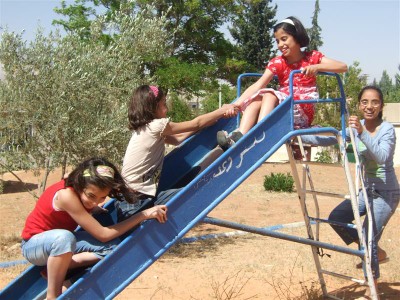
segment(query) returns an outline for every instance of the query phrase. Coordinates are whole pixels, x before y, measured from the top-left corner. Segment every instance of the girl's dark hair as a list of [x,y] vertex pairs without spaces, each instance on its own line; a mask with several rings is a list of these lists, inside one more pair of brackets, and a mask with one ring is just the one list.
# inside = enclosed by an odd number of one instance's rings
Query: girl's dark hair
[[281,29],[292,36],[299,43],[301,47],[307,47],[309,44],[310,40],[306,30],[303,25],[296,17],[291,16],[286,18],[292,20],[294,24],[294,26],[291,24],[285,22],[281,22],[275,25],[273,29],[275,34],[277,30]]
[[[81,194],[88,185],[92,185],[96,186],[101,189],[110,188],[111,190],[108,197],[115,198],[121,201],[123,196],[127,201],[131,200],[132,194],[131,190],[126,184],[123,178],[117,168],[110,162],[104,158],[91,158],[86,160],[81,163],[70,173],[68,177],[65,181],[65,187],[72,187],[76,193]],[[106,166],[114,170],[114,177],[102,176],[97,172],[97,166]]]
[[129,103],[128,112],[128,128],[131,130],[135,130],[149,123],[155,119],[155,115],[159,102],[165,98],[166,94],[162,88],[158,87],[158,92],[157,97],[148,84],[140,86],[134,91]]
[[[367,85],[362,88],[358,95],[358,102],[359,104],[361,100],[364,92],[367,90],[373,90],[377,92],[379,96],[379,100],[381,101],[381,105],[383,109],[384,103],[384,99],[382,91],[379,87],[371,85]],[[378,115],[379,118],[382,119],[383,115],[382,111],[380,111],[380,113]]]

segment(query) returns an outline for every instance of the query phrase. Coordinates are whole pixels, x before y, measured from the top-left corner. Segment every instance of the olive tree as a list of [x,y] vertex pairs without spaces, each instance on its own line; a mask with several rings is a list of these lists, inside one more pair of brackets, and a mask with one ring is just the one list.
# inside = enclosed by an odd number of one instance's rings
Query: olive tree
[[[4,113],[0,132],[8,131],[19,138],[15,142],[19,146],[18,151],[7,151],[7,158],[4,164],[46,170],[41,185],[44,189],[48,173],[57,166],[76,163],[89,156],[106,156],[117,164],[121,161],[129,136],[127,129],[127,102],[133,88],[142,83],[157,81],[146,73],[146,65],[164,58],[167,51],[164,46],[169,34],[165,29],[165,17],[151,14],[152,7],[139,11],[125,10],[117,11],[111,24],[100,17],[93,22],[90,29],[92,33],[89,40],[82,40],[78,34],[73,32],[65,36],[53,32],[47,36],[39,29],[34,40],[29,43],[23,40],[22,35],[6,32],[1,36],[0,47],[0,62],[4,65],[5,79],[0,82],[0,110]],[[114,37],[115,42],[107,46],[101,40],[104,31],[108,31]],[[9,136],[2,136],[2,144],[7,144]]]

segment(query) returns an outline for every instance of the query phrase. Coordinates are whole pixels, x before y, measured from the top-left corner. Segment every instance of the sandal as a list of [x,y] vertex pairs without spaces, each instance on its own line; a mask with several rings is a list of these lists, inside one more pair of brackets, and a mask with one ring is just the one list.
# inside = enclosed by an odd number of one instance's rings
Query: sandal
[[217,142],[220,147],[225,151],[232,145],[232,141],[229,137],[227,132],[225,131],[218,131],[217,134]]
[[235,131],[230,134],[232,135],[230,135],[225,131],[218,131],[217,134],[217,142],[220,147],[225,151],[235,144],[243,135],[240,131]]

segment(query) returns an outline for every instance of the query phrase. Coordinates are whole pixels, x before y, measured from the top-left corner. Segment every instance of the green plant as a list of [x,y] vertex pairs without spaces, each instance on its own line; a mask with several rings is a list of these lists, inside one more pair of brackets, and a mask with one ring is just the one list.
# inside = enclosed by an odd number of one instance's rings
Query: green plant
[[294,180],[292,176],[288,172],[286,175],[282,173],[276,173],[278,174],[271,173],[271,175],[269,176],[265,176],[264,182],[264,186],[265,190],[270,191],[272,191],[293,192],[293,188]]
[[332,163],[332,159],[328,150],[322,150],[321,152],[317,152],[316,155],[316,161],[322,163]]

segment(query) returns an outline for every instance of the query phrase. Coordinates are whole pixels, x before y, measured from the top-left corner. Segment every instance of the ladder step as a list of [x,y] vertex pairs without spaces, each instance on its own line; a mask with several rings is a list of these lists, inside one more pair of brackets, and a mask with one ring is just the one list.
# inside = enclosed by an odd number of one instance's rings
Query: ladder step
[[359,279],[349,276],[333,272],[322,269],[321,268],[321,273],[332,276],[348,280],[355,282],[362,285],[367,285],[367,282],[363,279]]
[[313,190],[307,190],[306,188],[305,192],[309,194],[314,194],[324,196],[334,197],[344,199],[351,200],[350,195],[344,194],[335,193],[325,192]]
[[347,223],[337,222],[325,219],[317,218],[309,216],[310,221],[313,222],[318,223],[316,222],[323,223],[327,223],[331,225],[335,225],[343,227],[357,229],[357,227],[356,225],[351,223]]
[[343,165],[339,163],[325,163],[313,161],[309,161],[295,160],[296,164],[303,164],[319,166],[335,167],[339,167],[343,168]]

